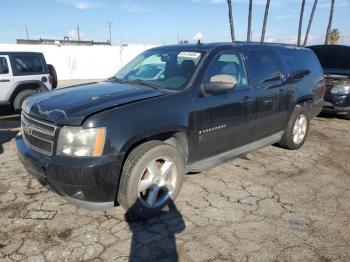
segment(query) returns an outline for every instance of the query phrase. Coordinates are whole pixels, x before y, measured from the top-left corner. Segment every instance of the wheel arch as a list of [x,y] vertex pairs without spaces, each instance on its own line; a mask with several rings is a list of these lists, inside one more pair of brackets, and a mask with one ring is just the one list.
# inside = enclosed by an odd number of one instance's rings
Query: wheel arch
[[132,139],[124,145],[121,151],[125,152],[124,159],[123,163],[124,162],[132,150],[138,146],[146,142],[154,140],[163,142],[173,146],[179,151],[184,158],[185,162],[187,162],[189,149],[188,151],[188,138],[184,130],[172,130],[170,131],[166,131],[159,133],[149,134],[146,136],[142,136],[136,137]]
[[304,106],[303,105],[307,108],[309,116],[308,114],[308,117],[312,116],[311,115],[313,110],[314,98],[312,95],[308,95],[306,96],[300,97],[296,102],[295,107],[296,105],[300,105]]
[[8,100],[12,104],[17,95],[22,91],[27,90],[47,90],[46,86],[40,81],[24,81],[19,83],[18,83],[13,87],[13,91],[10,96]]

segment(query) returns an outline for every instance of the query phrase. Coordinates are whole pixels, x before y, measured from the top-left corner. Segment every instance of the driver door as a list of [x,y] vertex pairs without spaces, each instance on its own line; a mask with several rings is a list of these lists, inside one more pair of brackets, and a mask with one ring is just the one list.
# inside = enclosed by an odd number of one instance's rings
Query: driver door
[[232,89],[225,91],[211,92],[198,97],[197,103],[196,121],[197,127],[198,143],[196,155],[197,160],[206,158],[241,146],[253,141],[256,111],[255,106],[255,90],[249,85],[243,56],[240,50],[236,48],[230,48],[215,55],[210,63],[208,68],[202,81],[202,86],[209,82],[214,76],[221,75],[231,75],[237,82]]

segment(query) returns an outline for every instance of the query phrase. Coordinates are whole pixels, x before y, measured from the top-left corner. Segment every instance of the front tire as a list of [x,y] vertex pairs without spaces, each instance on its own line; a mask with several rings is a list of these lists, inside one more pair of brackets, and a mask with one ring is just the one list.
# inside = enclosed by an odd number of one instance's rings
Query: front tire
[[306,107],[301,105],[297,105],[294,110],[286,128],[281,140],[278,144],[280,146],[287,149],[294,150],[298,149],[304,144],[307,137],[308,132],[309,128],[309,115],[308,111]]
[[118,202],[127,210],[127,214],[143,218],[153,216],[162,211],[169,201],[175,200],[181,188],[185,172],[184,161],[182,156],[175,147],[159,141],[149,141],[135,148],[128,157],[124,165],[118,192]]

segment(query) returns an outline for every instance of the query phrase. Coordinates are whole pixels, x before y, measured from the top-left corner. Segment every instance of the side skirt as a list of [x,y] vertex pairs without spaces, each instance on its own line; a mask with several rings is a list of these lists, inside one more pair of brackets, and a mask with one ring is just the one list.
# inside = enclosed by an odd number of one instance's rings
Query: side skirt
[[208,158],[195,162],[191,164],[187,165],[186,170],[188,172],[201,172],[205,171],[222,164],[230,161],[248,153],[255,151],[262,148],[276,143],[280,141],[283,135],[284,131],[282,131],[262,139],[240,147]]

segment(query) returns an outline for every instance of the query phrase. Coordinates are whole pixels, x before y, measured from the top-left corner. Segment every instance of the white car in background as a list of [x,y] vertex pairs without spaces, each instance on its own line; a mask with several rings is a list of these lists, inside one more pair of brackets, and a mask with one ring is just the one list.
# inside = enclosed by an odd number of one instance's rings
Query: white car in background
[[53,66],[46,63],[43,53],[31,52],[0,52],[0,105],[10,105],[16,112],[20,111],[24,100],[28,97],[38,92],[44,91],[56,88],[57,84],[57,75]]

